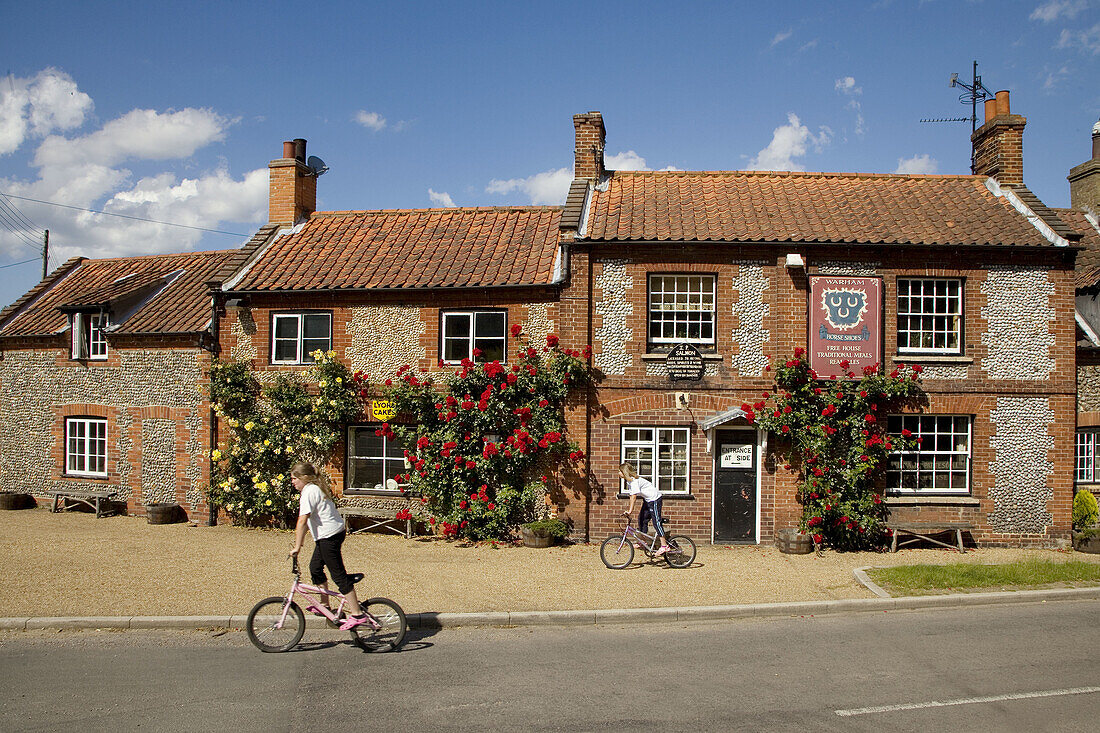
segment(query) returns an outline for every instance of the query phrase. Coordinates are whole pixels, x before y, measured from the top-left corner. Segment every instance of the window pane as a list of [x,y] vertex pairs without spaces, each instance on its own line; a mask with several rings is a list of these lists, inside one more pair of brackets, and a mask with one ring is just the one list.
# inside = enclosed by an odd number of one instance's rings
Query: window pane
[[275,343],[275,348],[274,361],[297,361],[297,340],[292,341],[278,340]]
[[298,336],[298,318],[295,316],[276,316],[274,321],[275,325],[275,337],[278,339],[291,338],[296,341]]
[[330,337],[330,317],[326,314],[307,314],[303,318],[304,339],[317,339],[328,340]]
[[469,338],[470,334],[470,314],[445,314],[444,319],[444,333],[447,338],[456,338],[460,337]]
[[478,338],[504,338],[505,332],[505,314],[502,312],[478,312],[476,316],[475,329],[476,327],[475,336]]

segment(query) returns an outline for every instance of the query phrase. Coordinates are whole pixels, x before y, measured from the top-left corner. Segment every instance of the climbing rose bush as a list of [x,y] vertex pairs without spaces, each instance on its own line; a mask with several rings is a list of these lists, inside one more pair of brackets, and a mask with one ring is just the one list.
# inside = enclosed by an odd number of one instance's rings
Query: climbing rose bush
[[820,379],[809,365],[803,349],[795,349],[794,357],[774,369],[774,394],[764,393],[758,402],[741,406],[751,420],[776,435],[787,458],[787,469],[796,469],[799,477],[797,496],[803,508],[799,529],[812,534],[815,543],[839,550],[882,549],[890,535],[885,523],[888,510],[882,499],[881,480],[889,454],[895,450],[911,449],[921,441],[904,429],[901,436],[889,436],[886,431],[887,415],[917,404],[924,393],[919,384],[921,367],[900,365],[889,373],[880,372],[878,365],[866,367],[859,379],[846,362],[840,362],[849,379]]
[[346,424],[357,421],[363,412],[366,389],[361,376],[354,375],[337,359],[334,351],[312,353],[316,363],[305,373],[304,381],[296,374],[280,374],[271,385],[263,387],[245,363],[234,361],[216,361],[211,368],[211,400],[215,411],[227,429],[225,438],[212,453],[213,473],[209,498],[212,505],[221,508],[237,521],[248,523],[269,522],[288,528],[296,521],[299,497],[290,480],[290,470],[294,463],[304,460],[318,467],[326,463]]
[[394,477],[420,498],[432,514],[429,522],[448,538],[496,540],[509,538],[519,524],[535,518],[543,507],[548,482],[540,467],[581,460],[585,454],[565,437],[564,408],[572,390],[586,388],[590,379],[588,346],[581,351],[563,348],[557,335],[550,334],[539,348],[529,345],[519,325],[511,327],[512,338],[521,344],[511,364],[479,363],[467,359],[438,381],[425,371],[402,366],[396,377],[384,383],[384,393],[405,421],[403,425],[384,423],[377,433],[405,444],[406,472]]

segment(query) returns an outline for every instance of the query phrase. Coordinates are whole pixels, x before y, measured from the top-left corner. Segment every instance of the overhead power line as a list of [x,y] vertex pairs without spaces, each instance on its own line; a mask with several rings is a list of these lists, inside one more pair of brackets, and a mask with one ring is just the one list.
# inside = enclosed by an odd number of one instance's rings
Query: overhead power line
[[39,261],[39,258],[36,257],[31,259],[5,265],[0,266],[0,269],[3,269],[16,266]]
[[0,192],[0,197],[5,197],[34,202],[41,204],[105,215],[158,224],[208,232],[241,237],[248,236],[247,234],[226,231],[162,221],[122,214],[63,204],[14,195]]

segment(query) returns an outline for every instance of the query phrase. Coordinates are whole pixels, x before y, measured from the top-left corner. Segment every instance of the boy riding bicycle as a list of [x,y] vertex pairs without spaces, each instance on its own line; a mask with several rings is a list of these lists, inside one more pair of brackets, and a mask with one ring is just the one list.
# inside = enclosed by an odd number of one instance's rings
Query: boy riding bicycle
[[[669,548],[662,521],[661,508],[663,501],[663,495],[652,483],[640,475],[632,464],[623,462],[619,468],[619,473],[626,482],[627,491],[630,495],[629,506],[623,514],[629,517],[633,512],[638,496],[642,497],[642,506],[639,512],[638,523],[641,532],[647,533],[650,518],[654,521],[656,534],[660,537],[661,545],[654,555],[661,556],[668,552]],[[641,545],[636,543],[639,549],[645,549]]]

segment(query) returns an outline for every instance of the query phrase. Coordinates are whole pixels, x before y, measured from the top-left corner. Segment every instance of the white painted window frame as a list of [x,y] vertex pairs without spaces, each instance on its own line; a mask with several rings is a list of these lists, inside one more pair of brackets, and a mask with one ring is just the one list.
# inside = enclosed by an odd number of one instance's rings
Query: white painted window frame
[[[98,478],[107,478],[108,446],[107,442],[108,428],[106,419],[95,417],[67,417],[65,424],[65,475]],[[102,470],[89,469],[89,465],[102,461]]]
[[[896,281],[897,327],[898,354],[928,354],[959,355],[963,354],[965,281],[960,278],[900,277]],[[946,291],[941,297],[933,291],[938,283],[945,283]],[[932,297],[931,311],[924,311],[924,300]],[[921,292],[914,296],[913,286],[919,284]],[[907,345],[902,346],[902,334],[907,335]],[[935,342],[942,335],[943,345],[937,346]],[[932,346],[923,345],[927,338],[932,339]],[[933,290],[931,295],[925,295],[926,287]],[[908,292],[902,294],[903,282]],[[922,345],[912,346],[914,339]],[[955,342],[954,346],[949,345],[953,336]]]
[[105,330],[110,324],[108,313],[77,312],[72,314],[71,321],[71,358],[75,360],[84,360],[97,361],[106,360],[108,356],[108,347]]
[[[716,342],[716,286],[717,278],[714,274],[694,273],[656,273],[648,275],[647,313],[647,342],[655,347],[686,343],[714,346]],[[698,323],[701,333],[704,326],[709,326],[710,336],[677,336],[675,332],[681,324],[689,331],[692,321],[690,314],[709,314],[709,321],[699,317]],[[658,336],[651,335],[655,321],[654,313],[670,314],[672,318],[659,318],[662,334]],[[673,332],[671,336],[664,335],[664,325],[671,325]],[[699,287],[695,288],[691,280],[699,280]]]
[[[509,326],[507,311],[502,309],[477,309],[475,310],[450,310],[442,311],[440,321],[440,357],[445,364],[458,364],[465,358],[475,362],[486,361],[481,356],[475,357],[473,352],[476,341],[499,341],[502,348],[502,357],[499,361],[503,364],[507,362]],[[491,336],[478,335],[478,322],[479,318],[488,315],[503,315],[504,321],[502,336],[489,335]],[[447,325],[449,320],[457,320],[463,318],[468,319],[469,329],[464,337],[448,337]],[[446,358],[448,351],[447,346],[448,342],[465,342],[465,356],[458,359]]]
[[[921,437],[923,442],[910,451],[894,450],[887,459],[886,486],[888,493],[895,495],[969,495],[972,465],[973,437],[973,420],[971,416],[954,414],[906,414],[888,416],[890,435],[900,435],[903,428],[911,431],[913,438]],[[917,486],[903,486],[905,474],[915,475]],[[919,485],[923,475],[932,475],[932,486],[923,488]],[[959,469],[953,466],[954,460],[965,458],[965,468]],[[937,466],[936,461],[945,459],[948,463],[945,469]],[[965,449],[959,448],[958,441],[964,437],[966,442]],[[932,466],[928,468],[922,466],[922,460],[931,460]],[[906,461],[915,461],[914,468],[905,467]],[[951,446],[947,448],[940,446],[939,442],[950,442]],[[960,430],[959,425],[965,425],[965,430]],[[949,427],[948,431],[940,431],[944,427]],[[962,485],[957,484],[961,475]]]
[[1083,483],[1087,484],[1100,483],[1100,470],[1097,470],[1097,457],[1100,453],[1097,449],[1100,448],[1100,428],[1083,428],[1076,431],[1075,436],[1075,466],[1074,479],[1075,483]]
[[[331,350],[333,337],[332,320],[332,314],[327,312],[278,312],[272,313],[271,322],[271,333],[270,356],[272,364],[298,365],[315,363],[310,353],[318,349],[308,349],[304,346],[305,338],[304,331],[305,319],[312,317],[322,317],[327,319],[328,333],[326,347],[320,350],[325,351]],[[278,325],[279,321],[292,321],[296,323],[295,347],[295,355],[293,359],[277,359],[277,344],[282,341],[290,341],[290,338],[278,338]],[[313,341],[320,339],[309,339]]]
[[[652,426],[622,425],[620,429],[620,462],[628,462],[635,466],[641,476],[649,480],[665,495],[691,495],[691,429],[683,426]],[[675,457],[660,459],[661,445],[677,446],[682,445],[685,451],[685,462],[683,474],[675,473]],[[661,443],[661,431],[672,431],[675,438],[670,442]],[[648,438],[636,437],[628,437],[628,431],[649,432]],[[671,484],[675,478],[683,478],[683,489],[673,489]],[[626,493],[625,483],[620,478],[620,493]],[[639,457],[648,450],[648,458],[643,460]],[[672,471],[665,469],[662,464],[671,464]],[[675,436],[682,436],[682,440],[677,440]]]
[[[378,455],[355,455],[355,435],[356,431],[368,430],[372,432],[380,428],[381,424],[365,424],[363,425],[350,425],[347,429],[346,452],[346,490],[350,493],[368,493],[372,494],[383,493],[394,495],[399,495],[410,486],[408,482],[398,481],[396,489],[386,488],[387,480],[408,472],[409,467],[403,455],[405,449],[402,449],[402,456],[392,456],[387,453],[392,441],[388,437],[382,436],[382,453]],[[383,479],[381,485],[369,486],[353,486],[351,482],[353,473],[351,464],[354,459],[377,460],[382,461],[382,473]]]

